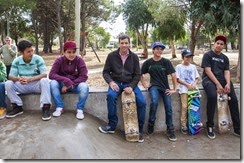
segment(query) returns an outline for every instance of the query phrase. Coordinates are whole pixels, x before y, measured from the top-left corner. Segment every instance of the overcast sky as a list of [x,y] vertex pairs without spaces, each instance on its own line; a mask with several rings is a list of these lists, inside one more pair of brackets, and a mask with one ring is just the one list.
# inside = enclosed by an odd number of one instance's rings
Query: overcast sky
[[[115,37],[122,32],[125,33],[125,30],[126,26],[124,20],[123,22],[123,17],[121,13],[116,19],[115,23],[114,24],[106,23],[108,22],[103,22],[102,21],[101,26],[105,28],[106,32],[108,32],[112,35],[111,36]],[[114,0],[114,4],[117,5],[118,5],[124,1],[122,0]]]

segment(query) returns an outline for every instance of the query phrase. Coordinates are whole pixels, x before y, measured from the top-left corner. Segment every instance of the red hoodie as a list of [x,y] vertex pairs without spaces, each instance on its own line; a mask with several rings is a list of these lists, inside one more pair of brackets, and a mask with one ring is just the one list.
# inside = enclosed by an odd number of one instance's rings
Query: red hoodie
[[57,58],[52,66],[51,70],[49,74],[49,79],[53,80],[57,80],[59,82],[63,82],[66,87],[70,87],[71,85],[75,86],[82,82],[86,82],[88,78],[88,71],[86,65],[84,61],[81,57],[77,56],[76,57],[74,60],[70,61],[69,61],[64,55]]

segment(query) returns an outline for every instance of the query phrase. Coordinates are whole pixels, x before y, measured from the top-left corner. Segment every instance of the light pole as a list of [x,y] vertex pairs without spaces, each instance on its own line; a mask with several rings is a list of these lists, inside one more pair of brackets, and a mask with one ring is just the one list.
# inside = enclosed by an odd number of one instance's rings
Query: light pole
[[75,40],[78,50],[76,52],[78,56],[80,53],[80,0],[75,0]]

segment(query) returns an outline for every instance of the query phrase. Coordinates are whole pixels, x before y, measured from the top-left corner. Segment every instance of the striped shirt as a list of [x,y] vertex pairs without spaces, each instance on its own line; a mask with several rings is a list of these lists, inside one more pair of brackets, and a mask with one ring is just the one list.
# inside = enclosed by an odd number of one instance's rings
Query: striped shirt
[[30,63],[26,63],[23,59],[23,57],[22,55],[14,59],[14,61],[13,61],[9,75],[10,76],[16,77],[21,76],[31,77],[36,76],[40,74],[47,74],[47,71],[45,63],[42,57],[38,55],[34,54]]

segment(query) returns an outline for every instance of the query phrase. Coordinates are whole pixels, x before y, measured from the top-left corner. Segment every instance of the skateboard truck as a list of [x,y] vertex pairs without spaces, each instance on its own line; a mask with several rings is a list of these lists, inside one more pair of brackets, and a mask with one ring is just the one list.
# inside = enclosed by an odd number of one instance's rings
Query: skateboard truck
[[196,94],[198,95],[190,95],[190,98],[197,98],[197,97],[201,98],[202,97],[201,94]]
[[220,95],[219,97],[219,101],[230,100],[231,100],[231,97],[229,96]]

